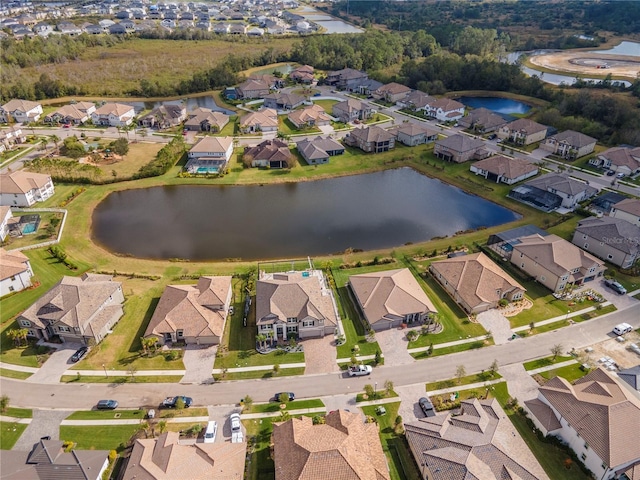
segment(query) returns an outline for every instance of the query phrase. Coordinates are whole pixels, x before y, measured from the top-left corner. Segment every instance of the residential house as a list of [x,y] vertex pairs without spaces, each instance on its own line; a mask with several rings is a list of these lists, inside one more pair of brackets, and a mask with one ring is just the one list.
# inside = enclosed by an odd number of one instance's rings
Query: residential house
[[489,155],[489,151],[485,148],[485,144],[482,140],[462,134],[455,134],[436,141],[434,147],[434,153],[437,157],[447,161],[458,163],[462,163],[471,160],[477,160],[485,158]]
[[547,132],[547,127],[538,123],[528,119],[521,118],[502,126],[496,131],[499,138],[510,142],[517,145],[529,145],[533,143],[540,142],[545,139]]
[[5,174],[0,174],[0,205],[19,207],[29,207],[38,202],[44,201],[54,194],[54,185],[49,175],[18,170],[13,172]]
[[527,224],[518,227],[495,233],[490,235],[487,241],[487,247],[494,251],[505,261],[511,258],[513,250],[513,246],[520,243],[520,238],[536,234],[543,236],[550,235],[547,231],[531,224]]
[[428,109],[428,105],[436,101],[436,99],[421,91],[417,90],[411,90],[398,104],[401,106],[417,111]]
[[120,127],[124,127],[131,124],[135,115],[134,107],[129,105],[114,103],[105,103],[90,114],[94,125]]
[[481,400],[473,398],[461,401],[460,408],[405,424],[405,436],[420,471],[420,478],[426,480],[487,480],[491,479],[534,480],[548,480],[549,478],[520,435],[515,432],[513,425],[495,398]]
[[536,427],[545,435],[554,435],[569,446],[595,478],[603,480],[622,479],[637,479],[640,475],[640,442],[630,441],[640,430],[640,398],[616,378],[601,368],[597,368],[572,384],[563,378],[556,376],[538,388],[538,398],[524,402]]
[[622,219],[611,217],[604,217],[600,218],[592,217],[579,221],[572,239],[572,243],[599,258],[625,269],[630,268],[640,257],[640,227]]
[[13,99],[0,107],[0,122],[7,123],[12,121],[20,123],[24,123],[37,122],[43,113],[42,105],[39,103],[31,101],[18,99]]
[[631,148],[625,147],[614,147],[596,155],[595,157],[589,160],[589,164],[602,168],[615,171],[617,173],[627,176],[638,173],[640,173],[640,147]]
[[91,114],[96,110],[95,104],[91,102],[79,102],[63,106],[44,117],[44,121],[48,123],[76,124],[75,125],[83,124],[91,118]]
[[251,167],[286,168],[290,168],[293,164],[293,156],[287,142],[277,139],[266,140],[255,146],[251,147],[245,147],[243,157],[243,162]]
[[483,252],[460,256],[433,262],[428,269],[432,275],[462,308],[469,314],[475,314],[496,308],[501,300],[516,301],[524,298],[525,288],[505,272],[488,257]]
[[605,269],[604,262],[585,252],[571,243],[555,235],[540,236],[535,234],[519,238],[520,243],[513,245],[513,250],[510,262],[535,280],[555,293],[561,293],[574,286],[578,286],[602,276]]
[[349,98],[347,100],[336,103],[332,106],[332,115],[337,118],[340,122],[347,123],[357,120],[362,121],[366,120],[372,117],[374,111],[371,105],[356,99]]
[[640,200],[633,198],[635,199],[626,199],[614,204],[611,209],[610,216],[616,218],[623,219],[639,227],[640,227]]
[[553,154],[569,160],[574,160],[589,154],[593,152],[597,141],[596,139],[576,131],[569,130],[547,137],[540,146],[540,148]]
[[296,128],[301,129],[310,127],[314,127],[330,125],[331,121],[331,117],[325,112],[324,108],[319,105],[314,104],[305,107],[301,109],[290,112],[287,117]]
[[320,164],[329,162],[329,157],[343,154],[345,150],[343,145],[330,137],[324,138],[319,136],[312,139],[306,138],[296,143],[298,150],[304,159],[308,164]]
[[458,124],[462,127],[466,129],[472,130],[477,133],[482,134],[490,133],[495,131],[502,126],[506,125],[507,121],[504,117],[486,108],[483,107],[472,110],[465,116],[458,120]]
[[315,77],[314,76],[314,67],[308,65],[304,65],[295,69],[289,74],[289,78],[294,81],[299,83],[310,84],[314,81]]
[[266,108],[271,108],[277,110],[292,110],[298,107],[304,103],[306,99],[303,96],[292,93],[275,93],[264,96],[264,102],[263,106]]
[[326,79],[325,83],[329,85],[334,86],[342,90],[357,91],[369,78],[365,72],[349,68],[346,68],[341,70],[329,72]]
[[321,337],[334,334],[337,327],[337,321],[338,317],[336,304],[331,290],[327,285],[323,274],[319,269],[301,272],[271,273],[260,272],[260,277],[256,284],[256,314],[257,334],[265,335],[275,342],[284,341],[290,338],[303,338]]
[[539,173],[539,168],[535,165],[530,163],[525,160],[509,157],[502,155],[495,155],[486,159],[476,162],[470,166],[470,171],[489,180],[510,185],[519,182],[536,175]]
[[380,127],[374,125],[369,127],[357,128],[348,133],[343,140],[346,145],[357,147],[368,153],[377,153],[389,151],[395,147],[395,136]]
[[427,115],[442,122],[452,121],[456,121],[460,119],[464,116],[465,106],[461,103],[451,99],[446,98],[442,98],[429,103],[424,110]]
[[186,118],[186,107],[180,104],[163,104],[150,111],[149,113],[138,119],[138,124],[143,127],[154,129],[165,129],[175,127],[181,124]]
[[68,21],[65,21],[58,24],[57,28],[60,34],[72,36],[78,36],[82,34],[82,29],[77,26],[73,23]]
[[[640,393],[640,365],[636,365],[636,366],[622,370],[618,371],[617,374],[618,378],[623,381],[627,384],[634,390]],[[621,383],[621,385],[625,385]]]
[[156,337],[160,345],[175,342],[182,342],[186,344],[207,345],[218,345],[221,341],[232,296],[232,276],[202,276],[196,285],[169,285],[165,289],[144,334],[145,338]]
[[230,117],[223,113],[204,108],[198,108],[188,114],[188,118],[184,125],[184,129],[192,131],[215,132],[219,132],[228,124]]
[[188,160],[184,170],[190,173],[218,173],[224,171],[228,164],[233,153],[233,137],[215,137],[209,136],[202,139],[189,150],[188,155]]
[[406,122],[388,129],[387,131],[395,136],[396,140],[408,146],[413,146],[435,142],[438,138],[438,132],[429,128],[416,123]]
[[[550,173],[528,181],[523,185],[512,190],[509,195],[512,198],[544,210],[548,207],[552,210],[559,207],[570,209],[577,207],[579,203],[592,197],[597,194],[597,190],[586,183],[573,179],[568,175],[556,173]],[[542,201],[537,198],[542,196]]]
[[62,440],[49,440],[44,437],[38,441],[31,450],[3,450],[0,466],[0,478],[5,479],[41,480],[58,478],[65,479],[101,480],[109,465],[109,450],[68,450]]
[[394,82],[387,84],[382,86],[375,91],[373,95],[376,98],[381,99],[387,102],[395,104],[395,103],[404,99],[412,90],[408,87],[404,85]]
[[40,22],[33,27],[33,31],[39,36],[47,38],[53,31],[53,26],[45,22]]
[[270,89],[279,89],[284,87],[284,79],[276,76],[272,74],[255,74],[250,77],[250,79],[256,80],[265,84],[269,86]]
[[267,83],[262,80],[255,79],[249,78],[236,87],[237,97],[241,99],[245,99],[263,98],[270,94],[270,87]]
[[10,206],[4,206],[0,205],[0,242],[4,242],[9,232],[9,222],[12,217],[12,212]]
[[214,33],[223,34],[229,34],[231,25],[230,23],[220,22],[215,24],[214,23],[213,29]]
[[276,132],[278,128],[278,115],[276,110],[265,108],[254,112],[249,113],[242,118],[240,122],[240,129],[242,133],[274,132]]
[[0,297],[5,295],[23,290],[31,286],[31,279],[34,275],[28,258],[24,254],[17,250],[9,252],[0,247]]
[[226,442],[204,443],[189,441],[181,441],[178,432],[165,432],[154,438],[140,438],[136,439],[131,453],[127,460],[121,480],[164,480],[182,478],[189,478],[189,480],[242,480],[244,476],[245,461],[247,444],[243,442],[239,443]]
[[18,125],[13,125],[6,128],[0,129],[0,153],[12,149],[14,145],[26,142],[26,137],[23,132],[21,127]]
[[265,34],[265,30],[254,26],[255,27],[249,27],[246,32],[246,35],[250,37],[259,37],[264,35]]
[[88,344],[97,344],[107,335],[122,316],[124,298],[120,282],[113,281],[111,275],[93,274],[86,273],[79,277],[65,276],[18,317],[17,322],[20,327],[28,329],[28,337],[48,341],[55,337],[65,342]]
[[399,327],[403,324],[423,323],[431,314],[437,313],[435,307],[416,280],[408,268],[399,269],[354,275],[349,277],[349,286],[352,293],[364,318],[372,329],[376,331],[386,330]]
[[311,418],[304,416],[273,424],[272,442],[275,467],[275,480],[296,480],[325,478],[359,480],[390,480],[388,464],[380,442],[377,423],[364,423],[361,413],[351,413],[345,410],[335,410],[326,415],[324,423],[315,424]]
[[231,25],[230,23],[229,33],[233,35],[244,35],[247,33],[248,25],[247,25],[243,23],[232,23]]
[[593,199],[589,205],[590,210],[595,213],[599,215],[605,214],[609,215],[611,212],[614,205],[626,199],[626,196],[613,191],[604,191],[604,188],[602,192]]

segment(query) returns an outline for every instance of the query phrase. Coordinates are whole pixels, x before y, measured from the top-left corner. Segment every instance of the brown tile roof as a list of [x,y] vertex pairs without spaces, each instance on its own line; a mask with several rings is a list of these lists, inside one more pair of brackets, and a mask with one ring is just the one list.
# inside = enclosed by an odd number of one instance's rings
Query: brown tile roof
[[538,420],[545,429],[549,432],[562,428],[562,425],[555,415],[550,407],[539,399],[537,398],[531,400],[525,401],[525,404],[529,410]]
[[391,82],[393,83],[386,84],[381,87],[377,89],[376,93],[382,95],[390,94],[391,95],[395,95],[401,93],[408,93],[412,90],[410,88],[404,85],[395,82]]
[[274,423],[272,438],[274,446],[275,480],[316,480],[320,479],[369,480],[390,480],[386,458],[379,439],[377,423],[364,423],[361,415],[339,410],[326,415],[326,424],[313,425],[312,419],[308,417],[295,418],[283,423]]
[[575,180],[568,175],[553,173],[548,173],[527,182],[526,184],[547,191],[553,190],[570,195],[575,196],[584,193],[588,196],[596,194],[598,190],[581,181]]
[[222,137],[206,136],[199,141],[190,149],[189,153],[206,153],[210,152],[225,153],[228,149],[233,143],[233,137]]
[[293,122],[298,125],[304,124],[313,121],[330,121],[331,117],[325,112],[324,108],[319,105],[313,104],[315,105],[307,106],[302,109],[293,111],[288,114],[288,118]]
[[477,162],[472,165],[475,167],[487,171],[490,173],[510,179],[514,179],[533,172],[538,171],[538,167],[524,160],[508,157],[501,155],[496,155]]
[[534,260],[547,270],[559,276],[563,275],[567,272],[571,272],[577,268],[589,268],[595,265],[603,266],[603,262],[569,242],[555,235],[543,236],[536,234],[519,238],[520,243],[514,246],[513,255],[516,256],[516,252],[521,252],[529,258]]
[[179,434],[175,432],[167,432],[154,439],[138,439],[135,443],[122,480],[174,480],[178,479],[199,480],[243,480],[246,450],[246,443],[199,443],[188,445],[179,444]]
[[69,117],[75,120],[79,121],[88,116],[85,109],[84,111],[80,110],[77,106],[73,104],[68,104],[70,105],[65,105],[59,108],[52,113],[45,117],[48,118],[58,115],[65,118]]
[[632,171],[634,171],[640,167],[640,151],[637,149],[633,150],[626,147],[613,147],[597,155],[598,158],[605,159],[611,162],[611,164],[620,167],[625,166]]
[[474,399],[461,402],[461,415],[455,416],[450,413],[429,417],[405,425],[406,437],[418,465],[425,464],[430,473],[429,480],[473,480],[504,479],[539,480],[548,478],[529,450],[525,447],[521,438],[514,436],[513,427],[495,399],[483,400]]
[[317,276],[311,275],[305,278],[300,271],[293,273],[283,273],[264,276],[256,283],[256,319],[258,324],[265,324],[272,323],[277,319],[286,322],[287,318],[296,318],[300,321],[307,317],[324,320],[324,325],[336,325],[337,321],[332,298],[328,293]]
[[409,93],[403,100],[405,103],[413,105],[416,108],[423,108],[428,105],[434,102],[436,99],[419,90],[416,90]]
[[625,199],[612,206],[616,209],[624,212],[640,217],[640,199]]
[[523,132],[528,135],[531,135],[538,132],[547,130],[546,126],[533,121],[528,119],[520,118],[506,125],[510,131],[514,131]]
[[454,100],[446,98],[442,98],[434,101],[429,104],[429,107],[433,109],[441,109],[446,112],[446,111],[450,111],[457,110],[461,108],[464,108],[464,104]]
[[37,107],[41,103],[26,100],[18,99],[13,99],[1,106],[4,111],[8,112],[19,111],[26,112],[31,110]]
[[460,123],[468,125],[480,124],[485,130],[491,128],[496,128],[506,124],[507,122],[503,117],[488,109],[482,107],[470,111],[467,116],[460,120]]
[[155,335],[161,337],[165,333],[174,333],[178,330],[183,330],[184,336],[189,337],[214,336],[221,338],[224,330],[228,306],[227,299],[232,288],[230,276],[203,276],[199,280],[197,285],[171,285],[167,286],[157,306],[146,330],[145,336]]
[[430,137],[436,136],[439,134],[436,130],[425,127],[416,123],[408,122],[389,128],[387,131],[397,136],[399,132],[411,137],[424,134],[425,136]]
[[4,280],[28,270],[29,266],[29,258],[19,251],[7,252],[4,248],[0,248],[0,280]]
[[603,217],[601,218],[591,217],[583,220],[579,221],[576,231],[586,235],[600,242],[607,242],[611,248],[618,250],[637,257],[640,253],[640,227],[622,219],[611,217]]
[[278,127],[278,116],[276,110],[268,108],[263,109],[249,113],[243,117],[240,124],[242,128],[254,126],[267,127]]
[[594,138],[576,131],[568,130],[557,134],[550,137],[555,139],[559,142],[565,142],[571,146],[576,148],[580,148],[597,142],[598,141]]
[[351,131],[349,135],[355,138],[367,143],[372,142],[378,143],[392,140],[395,136],[378,126],[374,125],[369,127],[357,128]]
[[261,79],[248,78],[249,79],[239,85],[238,85],[237,89],[242,92],[248,91],[263,90],[269,90],[270,88],[268,83]]
[[244,155],[251,156],[253,160],[285,161],[288,162],[294,157],[290,150],[287,143],[277,139],[272,140],[266,140],[253,147],[246,147],[244,151]]
[[224,113],[211,111],[210,109],[200,108],[195,110],[189,114],[189,119],[185,122],[185,126],[190,126],[192,125],[199,126],[202,122],[207,121],[212,125],[216,126],[220,129],[229,122],[230,117]]
[[363,309],[364,314],[370,324],[381,322],[392,322],[398,318],[404,318],[407,314],[418,313],[436,312],[435,307],[418,283],[408,268],[399,269],[349,276],[349,282],[354,293]]
[[134,111],[134,107],[129,105],[114,103],[107,103],[96,109],[93,113],[96,115],[108,115],[113,114],[120,117],[130,112]]
[[456,152],[461,153],[473,150],[477,150],[484,147],[484,143],[482,140],[462,134],[454,134],[443,139],[436,141],[436,144]]
[[278,104],[282,104],[290,107],[294,105],[298,105],[305,101],[305,97],[294,93],[275,93],[264,96],[264,99],[271,99],[275,100]]
[[475,254],[452,258],[434,262],[431,265],[432,270],[439,274],[455,289],[462,300],[472,309],[483,304],[495,304],[502,298],[501,293],[519,290],[526,291],[521,285],[484,254],[480,252]]
[[319,136],[312,139],[306,138],[298,142],[296,146],[305,159],[314,159],[325,158],[329,156],[327,152],[340,150],[344,151],[344,146],[335,140],[329,137],[325,138]]
[[19,170],[14,172],[6,174],[0,174],[0,192],[3,193],[24,194],[34,189],[38,189],[44,187],[51,179],[50,175],[30,172]]
[[334,111],[337,110],[349,113],[356,111],[368,110],[372,109],[370,105],[357,99],[349,98],[347,100],[334,104],[332,108]]
[[569,424],[584,440],[605,463],[613,468],[631,461],[640,459],[640,442],[629,440],[640,433],[640,399],[600,367],[571,384],[564,379],[556,377],[539,388],[539,393]]

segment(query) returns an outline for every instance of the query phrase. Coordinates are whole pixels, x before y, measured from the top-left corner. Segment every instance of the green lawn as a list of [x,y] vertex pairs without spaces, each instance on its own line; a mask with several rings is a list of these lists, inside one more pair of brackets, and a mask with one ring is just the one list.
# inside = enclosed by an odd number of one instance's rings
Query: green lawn
[[[319,399],[311,399],[309,400],[301,400],[286,403],[286,409],[290,411],[293,410],[313,408],[321,408],[325,407],[324,403]],[[270,403],[252,404],[250,409],[243,410],[243,413],[265,413],[278,412],[282,411],[279,402],[268,402]]]
[[144,419],[146,413],[146,409],[128,410],[119,410],[107,410],[77,411],[73,413],[66,418],[68,420],[94,420],[137,419]]
[[411,353],[410,355],[417,360],[423,359],[435,356],[448,355],[448,354],[483,348],[483,347],[493,345],[494,343],[493,339],[489,340],[480,340],[441,348],[433,349],[433,353],[429,356],[427,351],[423,351],[415,353]]
[[121,451],[135,433],[139,429],[139,425],[95,425],[91,426],[60,426],[60,439],[66,441],[72,441],[76,443],[75,448],[81,450],[116,450]]
[[570,356],[557,356],[554,361],[553,355],[538,359],[523,363],[524,368],[528,371],[564,362],[574,358]]
[[246,420],[242,422],[246,428],[246,434],[248,445],[248,458],[245,468],[245,480],[275,480],[275,469],[273,460],[270,453],[272,426],[273,421],[278,421],[271,418],[262,418],[260,419]]
[[24,380],[28,378],[32,375],[32,373],[13,370],[8,369],[4,368],[0,368],[0,376],[17,379]]
[[477,383],[481,383],[502,378],[502,377],[498,372],[492,375],[489,371],[462,377],[458,383],[458,379],[450,379],[431,383],[427,383],[425,387],[427,392],[431,391],[440,390]]
[[567,366],[539,373],[540,376],[548,380],[557,376],[563,378],[572,383],[576,380],[585,376],[589,371],[582,369],[580,364],[573,364]]
[[320,100],[312,99],[313,103],[322,107],[328,114],[332,114],[332,106],[339,102],[335,100],[327,100],[329,99]]
[[22,434],[28,425],[9,422],[0,422],[0,448],[3,450],[8,450],[12,449],[15,444]]
[[103,376],[83,375],[63,375],[60,381],[63,383],[111,383],[115,384],[130,383],[179,383],[183,376],[181,375],[165,375],[145,376],[137,375],[133,378],[129,375],[113,375],[111,374],[107,377]]
[[394,426],[400,404],[400,402],[390,403],[384,405],[386,411],[386,415],[377,415],[375,406],[362,407],[362,411],[366,414],[376,419],[379,427],[379,434],[383,450],[387,458],[391,479],[395,480],[416,479],[421,478],[419,470],[410,450],[407,441],[403,435],[397,435],[394,431]]
[[278,118],[278,132],[288,136],[293,135],[306,134],[321,133],[320,129],[316,127],[310,127],[302,129],[298,129],[288,118],[286,115],[280,115]]
[[3,415],[10,417],[17,418],[32,418],[33,414],[32,409],[21,408],[13,407],[7,407]]
[[395,398],[399,395],[394,391],[390,391],[388,395],[385,390],[383,385],[379,385],[378,391],[374,391],[374,394],[365,398],[366,394],[364,393],[358,393],[356,396],[356,403],[367,401],[378,400],[388,398]]
[[277,374],[274,374],[273,370],[250,371],[238,372],[229,372],[222,374],[217,374],[213,376],[216,381],[221,381],[255,379],[264,379],[278,377],[303,375],[306,367],[296,367],[294,368],[281,368]]

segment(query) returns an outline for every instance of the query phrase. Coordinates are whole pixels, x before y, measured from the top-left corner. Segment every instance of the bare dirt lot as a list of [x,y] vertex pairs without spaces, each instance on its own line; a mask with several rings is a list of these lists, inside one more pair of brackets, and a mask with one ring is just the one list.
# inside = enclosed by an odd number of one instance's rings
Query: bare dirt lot
[[588,355],[588,363],[594,366],[600,366],[599,359],[605,356],[611,357],[616,363],[620,369],[630,368],[640,363],[640,356],[627,348],[632,343],[640,344],[640,334],[633,331],[625,335],[626,342],[619,342],[614,338],[592,345],[593,351],[585,354]]
[[599,54],[592,52],[568,52],[559,52],[533,56],[528,59],[530,63],[537,67],[558,72],[584,75],[589,76],[602,76],[610,74],[615,78],[619,78],[623,77],[633,81],[640,72],[640,58],[632,56]]

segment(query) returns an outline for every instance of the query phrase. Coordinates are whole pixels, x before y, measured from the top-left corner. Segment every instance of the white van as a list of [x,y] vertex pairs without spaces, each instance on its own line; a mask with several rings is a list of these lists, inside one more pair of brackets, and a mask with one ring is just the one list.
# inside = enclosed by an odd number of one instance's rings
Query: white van
[[204,435],[204,443],[214,443],[217,432],[217,422],[215,421],[209,421]]
[[613,333],[618,336],[623,335],[632,331],[633,327],[630,325],[626,323],[621,323],[613,328]]

